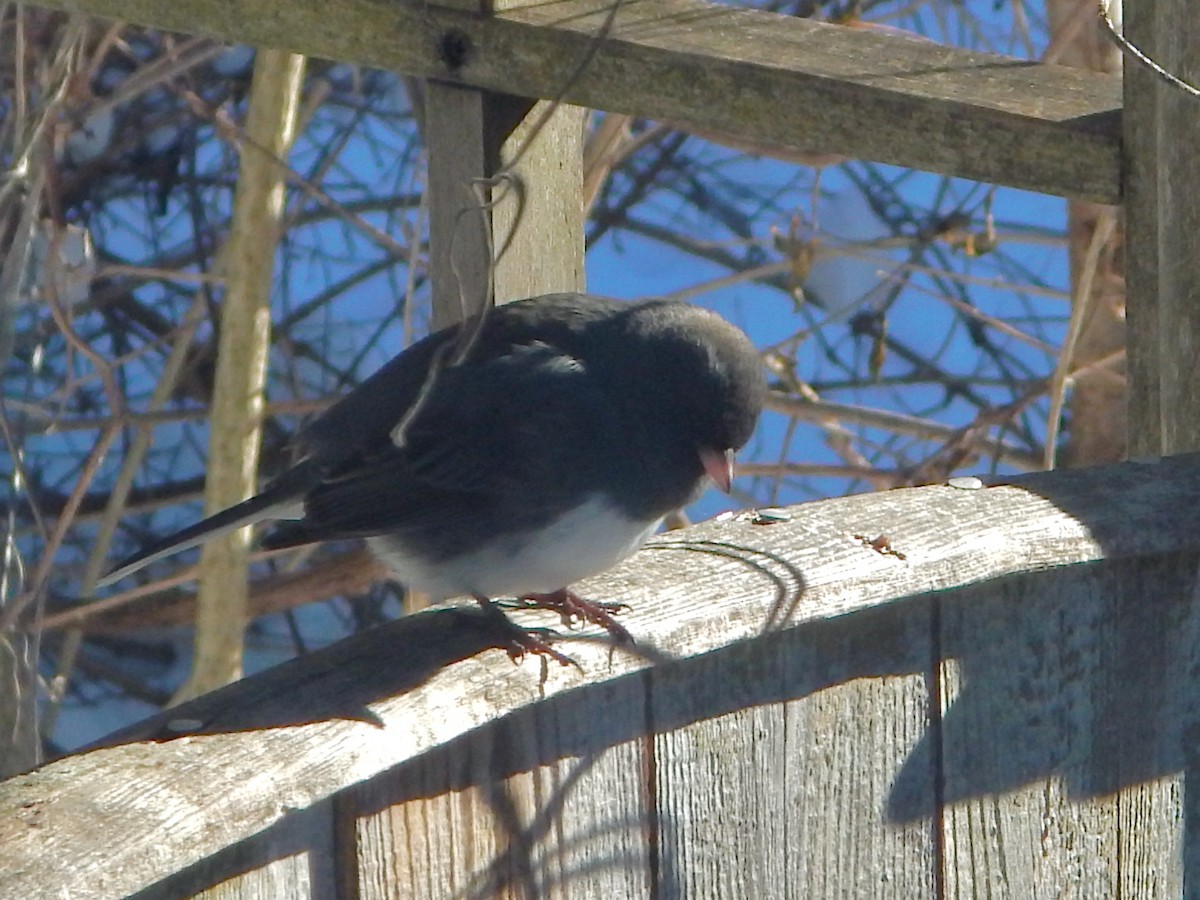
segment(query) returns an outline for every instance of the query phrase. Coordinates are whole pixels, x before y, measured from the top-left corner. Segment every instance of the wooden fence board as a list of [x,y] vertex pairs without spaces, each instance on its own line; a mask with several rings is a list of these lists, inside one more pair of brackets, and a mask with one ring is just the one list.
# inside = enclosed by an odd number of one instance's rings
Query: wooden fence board
[[357,895],[363,899],[493,895],[499,891],[549,898],[575,896],[581,883],[588,884],[591,897],[637,897],[647,888],[646,808],[642,739],[625,740],[584,752],[557,744],[556,735],[586,733],[598,721],[619,722],[625,731],[645,730],[639,721],[644,705],[640,683],[627,680],[582,705],[559,704],[554,717],[532,714],[467,736],[448,754],[429,755],[393,774],[388,772],[347,792],[347,809],[352,811],[364,874]]
[[653,118],[738,144],[747,142],[791,156],[798,152],[835,153],[1108,203],[1120,199],[1121,85],[1115,77],[945,47],[903,34],[837,26],[695,0],[623,0],[609,22],[610,0],[560,0],[503,10],[489,17],[423,3],[382,0],[84,0],[44,0],[41,5],[254,45],[284,47],[312,56],[354,62],[530,98],[563,99],[582,106]]
[[[1106,804],[1065,829],[1072,841],[1088,841],[1088,821],[1100,821],[1103,840],[1119,842],[1123,879],[1154,878],[1166,889],[1195,868],[1185,827],[1200,821],[1172,781],[1190,773],[1200,718],[1196,705],[1192,581],[1200,534],[1200,459],[1193,457],[1038,475],[977,491],[937,485],[798,506],[790,521],[761,526],[748,517],[708,523],[661,539],[607,577],[583,584],[586,593],[629,602],[626,623],[644,650],[676,658],[660,665],[586,641],[567,645],[583,669],[511,664],[475,614],[436,609],[363,634],[165,713],[113,739],[111,746],[62,760],[0,784],[0,868],[12,896],[117,897],[162,886],[165,873],[204,870],[212,885],[243,874],[237,848],[269,843],[268,861],[299,853],[302,840],[284,840],[296,818],[318,814],[332,796],[347,813],[332,827],[339,881],[358,881],[355,845],[375,840],[369,818],[399,801],[427,800],[411,809],[404,845],[473,856],[425,864],[427,884],[451,867],[474,886],[478,872],[529,873],[541,883],[611,865],[605,885],[632,877],[617,861],[641,858],[659,885],[679,859],[698,860],[694,765],[716,773],[726,717],[768,733],[755,758],[763,770],[787,748],[786,777],[804,782],[803,795],[784,802],[765,789],[725,804],[748,822],[767,822],[777,813],[815,854],[845,852],[845,835],[864,869],[827,882],[764,850],[752,867],[764,880],[783,869],[784,883],[857,887],[876,864],[904,888],[927,885],[941,837],[925,822],[953,809],[1065,777],[1068,801]],[[988,595],[953,589],[1024,572],[1016,613],[1040,642],[1060,642],[1064,626],[1053,618],[1038,633],[1041,570],[1060,569],[1048,591],[1101,565],[1118,572],[1138,560],[1119,616],[1093,611],[1103,639],[1090,681],[1094,725],[1061,732],[999,715],[968,688],[1006,678],[1015,705],[1038,700],[1020,691],[1022,672],[960,629],[961,647],[947,625],[935,654],[905,634],[931,618],[978,607]],[[936,655],[960,661],[964,687],[939,721],[921,722],[934,707],[920,692]],[[840,753],[862,755],[860,805],[844,809],[847,833],[828,809]],[[964,767],[975,747],[953,729],[978,721],[980,741],[996,741],[995,769]],[[430,774],[423,794],[399,795],[414,766],[443,766],[446,792]],[[954,841],[991,836],[984,826],[951,822]],[[872,549],[859,537],[882,534],[904,558]],[[603,841],[587,839],[596,810],[606,813]],[[487,834],[471,823],[483,807],[495,810]],[[1074,664],[1065,649],[1042,657],[1062,669]],[[615,751],[594,774],[574,762],[600,758]],[[945,764],[944,799],[929,773]],[[382,847],[362,846],[363,858],[388,856]],[[1151,559],[1180,553],[1177,570]],[[361,805],[368,787],[378,791],[375,809]],[[938,761],[953,750],[959,767]],[[1170,850],[1173,868],[1156,868]],[[1155,790],[1150,808],[1137,796]]]
[[[163,870],[158,880],[129,897],[133,900],[177,900],[184,897],[197,897],[203,900],[267,900],[274,897],[295,900],[353,895],[337,894],[338,873],[332,801],[323,801],[284,817],[272,827],[177,870]],[[102,889],[95,896],[127,896]],[[0,896],[9,896],[0,889]]]
[[1195,553],[1056,571],[970,591],[943,618],[943,653],[957,663],[952,678],[958,686],[942,727],[949,878],[954,889],[1021,897],[1179,897],[1187,870],[1184,848],[1189,832],[1183,820],[1182,787],[1192,773],[1182,729],[1196,722],[1197,627],[1200,620]]
[[[1112,607],[1094,593],[1102,574],[1073,570],[1066,579],[1057,572],[1044,573],[1036,587],[1023,578],[979,590],[944,609],[942,617],[944,720],[941,729],[943,746],[947,896],[980,894],[1017,897],[1117,897],[1117,816],[1112,805],[1079,797],[1079,769],[1090,757],[1091,733],[1097,715],[1092,695],[1100,659],[1096,651],[1101,619]],[[980,785],[987,785],[991,792],[979,797]]]
[[[937,867],[935,836],[930,820],[890,821],[887,801],[897,775],[927,725],[929,694],[926,672],[930,658],[929,603],[906,604],[904,611],[872,611],[859,617],[854,627],[812,627],[786,641],[759,640],[714,657],[702,658],[687,670],[656,671],[651,696],[652,722],[689,722],[681,728],[663,728],[655,739],[658,767],[660,888],[664,896],[784,898],[789,897],[932,896]],[[935,774],[930,760],[923,774],[909,773],[909,786],[932,797]],[[731,711],[713,717],[712,709]]]

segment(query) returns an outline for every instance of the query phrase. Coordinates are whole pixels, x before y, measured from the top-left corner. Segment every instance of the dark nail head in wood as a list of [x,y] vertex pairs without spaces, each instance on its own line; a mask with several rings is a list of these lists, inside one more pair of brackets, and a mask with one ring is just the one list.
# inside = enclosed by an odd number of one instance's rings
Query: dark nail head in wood
[[439,55],[443,63],[451,70],[457,70],[467,63],[474,47],[468,34],[458,29],[449,29],[442,33],[439,44]]

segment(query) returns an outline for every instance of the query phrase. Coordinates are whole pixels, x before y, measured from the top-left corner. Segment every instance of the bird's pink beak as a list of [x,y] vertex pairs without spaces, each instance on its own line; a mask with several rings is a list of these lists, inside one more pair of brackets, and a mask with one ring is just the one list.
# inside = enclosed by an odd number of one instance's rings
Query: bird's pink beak
[[730,493],[733,476],[733,464],[734,454],[732,450],[722,452],[706,448],[701,448],[698,453],[705,472],[710,477],[717,487],[726,493]]

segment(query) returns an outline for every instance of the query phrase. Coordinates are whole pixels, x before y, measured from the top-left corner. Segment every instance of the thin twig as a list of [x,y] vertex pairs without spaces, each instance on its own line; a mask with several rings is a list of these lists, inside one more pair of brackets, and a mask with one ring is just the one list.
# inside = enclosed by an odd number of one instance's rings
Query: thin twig
[[1115,210],[1106,207],[1099,215],[1080,270],[1074,294],[1068,328],[1051,381],[1050,408],[1048,415],[1043,460],[1045,469],[1053,469],[1055,465],[1058,438],[1066,392],[1071,376],[1074,352],[1093,304],[1093,286],[1101,255],[1111,238],[1116,227],[1117,217]]
[[[959,434],[959,428],[911,415],[885,410],[821,400],[806,400],[769,391],[764,407],[798,420],[817,422],[832,420],[852,423],[861,427],[880,429],[899,434],[907,434],[920,440],[945,441]],[[986,439],[977,443],[980,449],[1008,464],[1031,470],[1039,468],[1042,462],[1039,456],[1030,450],[1009,444],[997,439]],[[744,470],[744,465],[739,465],[739,471]]]

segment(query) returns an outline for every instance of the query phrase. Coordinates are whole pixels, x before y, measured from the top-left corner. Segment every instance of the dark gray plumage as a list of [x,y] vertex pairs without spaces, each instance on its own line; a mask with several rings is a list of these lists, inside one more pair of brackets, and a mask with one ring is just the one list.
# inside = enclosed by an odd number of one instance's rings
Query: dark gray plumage
[[[272,548],[361,536],[411,586],[438,598],[469,594],[481,598],[551,592],[611,566],[637,548],[665,515],[697,496],[709,475],[727,490],[732,454],[750,439],[765,392],[760,360],[745,335],[712,312],[660,299],[630,303],[575,294],[557,294],[511,303],[489,311],[480,329],[472,322],[433,334],[404,351],[298,433],[298,461],[256,496],[161,541],[116,567],[102,584],[118,580],[150,562],[252,522],[281,519],[262,544]],[[409,414],[427,383],[431,384],[414,416]],[[475,338],[459,361],[468,334]]]

